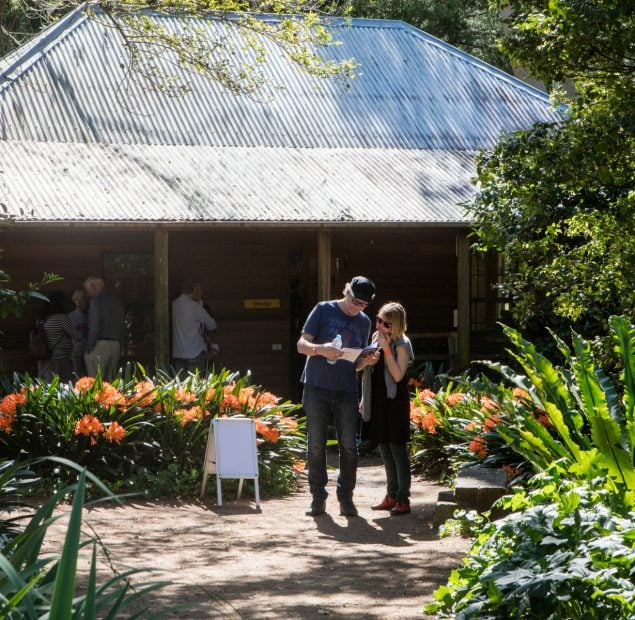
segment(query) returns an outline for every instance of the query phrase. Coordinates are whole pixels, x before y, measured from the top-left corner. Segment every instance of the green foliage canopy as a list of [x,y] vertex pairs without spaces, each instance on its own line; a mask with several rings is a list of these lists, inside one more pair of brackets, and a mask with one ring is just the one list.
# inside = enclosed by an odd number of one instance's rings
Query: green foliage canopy
[[607,318],[612,314],[626,314],[632,318],[635,305],[635,115],[635,90],[633,80],[635,37],[632,2],[514,2],[505,47],[515,61],[526,66],[545,82],[554,84],[567,76],[573,79],[577,93],[563,108],[563,121],[559,124],[539,125],[530,130],[504,136],[496,148],[481,155],[478,164],[479,192],[468,208],[476,223],[478,249],[501,251],[506,268],[502,292],[512,303],[513,317],[534,340],[546,325],[565,335],[570,327],[587,334],[607,334]]

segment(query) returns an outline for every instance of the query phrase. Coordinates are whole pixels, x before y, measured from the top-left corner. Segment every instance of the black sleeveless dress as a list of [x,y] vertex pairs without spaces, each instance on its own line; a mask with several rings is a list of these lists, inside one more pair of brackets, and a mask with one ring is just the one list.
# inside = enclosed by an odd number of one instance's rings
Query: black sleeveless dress
[[371,408],[371,417],[368,438],[376,444],[388,443],[402,444],[410,441],[410,402],[407,378],[405,376],[397,385],[397,392],[394,399],[388,399],[384,373],[385,367],[383,354],[379,361],[375,366],[371,378],[372,393]]

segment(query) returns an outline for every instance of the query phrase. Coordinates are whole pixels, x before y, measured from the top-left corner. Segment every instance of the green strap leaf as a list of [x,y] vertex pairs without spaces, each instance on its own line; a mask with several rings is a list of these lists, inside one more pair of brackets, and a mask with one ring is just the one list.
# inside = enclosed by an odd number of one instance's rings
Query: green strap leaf
[[621,376],[623,382],[624,394],[623,398],[626,435],[631,456],[631,463],[635,463],[635,327],[623,316],[610,316],[609,322],[616,345],[615,349],[620,355],[623,365],[623,370]]
[[591,427],[591,434],[594,444],[598,449],[610,476],[622,483],[627,489],[635,487],[635,470],[632,466],[629,456],[621,446],[622,434],[620,425],[611,416],[606,396],[595,372],[595,368],[588,343],[578,335],[574,333],[572,339],[576,357],[573,362],[573,368],[584,413]]
[[78,556],[80,545],[80,536],[86,484],[86,473],[83,469],[79,477],[71,511],[69,523],[53,591],[50,613],[50,618],[71,618],[72,614]]

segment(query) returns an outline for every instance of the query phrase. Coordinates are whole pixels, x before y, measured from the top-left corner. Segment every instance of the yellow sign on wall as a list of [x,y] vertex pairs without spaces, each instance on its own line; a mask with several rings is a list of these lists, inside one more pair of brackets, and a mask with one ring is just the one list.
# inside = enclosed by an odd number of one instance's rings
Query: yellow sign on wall
[[265,309],[280,308],[280,299],[244,299],[244,307],[250,309]]

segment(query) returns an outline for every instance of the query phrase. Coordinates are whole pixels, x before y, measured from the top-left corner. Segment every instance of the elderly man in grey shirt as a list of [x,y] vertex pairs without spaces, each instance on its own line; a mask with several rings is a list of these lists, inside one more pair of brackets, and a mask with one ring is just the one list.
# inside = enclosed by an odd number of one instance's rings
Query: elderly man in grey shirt
[[116,375],[119,365],[119,358],[124,341],[125,319],[125,311],[122,302],[116,298],[106,289],[102,276],[91,276],[84,281],[84,288],[87,294],[91,299],[88,315],[88,329],[86,344],[85,362],[88,376],[95,377],[100,368],[102,378],[107,381],[111,381]]
[[205,330],[214,331],[217,327],[216,322],[203,307],[202,297],[203,293],[201,284],[189,278],[183,283],[180,296],[172,302],[173,354],[176,372],[180,371],[206,373],[206,357],[207,347],[204,337]]

